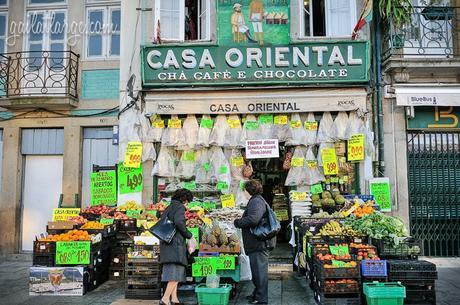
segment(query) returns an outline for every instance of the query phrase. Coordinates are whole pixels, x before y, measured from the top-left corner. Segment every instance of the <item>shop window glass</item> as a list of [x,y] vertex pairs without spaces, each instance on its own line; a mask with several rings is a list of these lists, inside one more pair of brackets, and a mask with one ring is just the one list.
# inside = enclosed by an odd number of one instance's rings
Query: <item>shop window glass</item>
[[87,57],[104,57],[106,58],[119,56],[120,52],[120,34],[121,24],[120,7],[103,7],[101,8],[89,8],[87,13],[88,17],[88,25],[89,31],[87,39]]

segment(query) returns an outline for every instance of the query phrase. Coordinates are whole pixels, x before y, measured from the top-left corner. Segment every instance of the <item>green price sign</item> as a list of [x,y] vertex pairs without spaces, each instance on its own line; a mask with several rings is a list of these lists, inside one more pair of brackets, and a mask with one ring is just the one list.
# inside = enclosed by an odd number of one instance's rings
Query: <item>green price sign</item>
[[216,203],[214,202],[204,202],[202,205],[203,209],[208,210],[206,211],[210,211],[216,209]]
[[114,223],[114,219],[112,218],[101,218],[99,222],[102,224],[106,225],[110,225]]
[[152,215],[156,217],[157,217],[157,215],[158,211],[156,210],[145,210],[145,213],[148,214]]
[[333,255],[341,256],[350,254],[349,253],[349,249],[348,246],[329,246],[330,253]]
[[322,184],[320,182],[319,184],[311,185],[311,186],[310,190],[312,194],[319,194],[323,192]]
[[345,267],[345,262],[336,260],[332,260],[332,266],[341,268]]
[[142,166],[138,168],[131,168],[125,167],[120,163],[118,166],[118,178],[119,194],[125,194],[142,192],[143,187],[143,183]]
[[198,245],[200,241],[199,235],[200,237],[199,232],[199,228],[187,228],[193,235],[193,236],[197,242]]
[[227,174],[228,172],[228,167],[226,166],[222,166],[220,167],[219,168],[219,174]]
[[221,181],[217,183],[217,187],[216,187],[218,191],[220,191],[225,190],[229,188],[228,184],[225,182]]
[[127,210],[126,213],[126,215],[130,218],[140,218],[142,210]]
[[56,255],[55,259],[56,265],[86,265],[90,263],[90,253],[91,241],[77,241],[75,242],[56,242]]
[[389,178],[376,178],[370,180],[369,185],[370,183],[370,194],[373,195],[376,202],[380,207],[382,212],[391,212],[392,205],[391,198]]
[[257,130],[259,127],[259,123],[254,121],[247,121],[244,126],[246,128],[244,129],[251,130]]
[[259,122],[262,124],[273,124],[274,118],[272,114],[263,114],[259,116]]
[[216,275],[217,271],[217,258],[215,257],[204,257],[198,258],[199,257],[195,258],[195,263],[192,264],[192,276],[195,277],[203,277],[211,275]]
[[91,173],[90,178],[90,192],[91,196],[90,198],[92,206],[99,205],[110,205],[108,206],[116,205],[117,201],[116,175],[115,171],[104,171],[100,172]]
[[200,127],[203,128],[208,129],[212,129],[213,127],[213,120],[211,119],[202,119],[200,123]]
[[196,189],[196,182],[194,181],[190,181],[192,182],[183,182],[183,188],[187,189],[191,191],[197,190]]
[[217,258],[217,270],[234,270],[235,268],[235,256],[221,256]]

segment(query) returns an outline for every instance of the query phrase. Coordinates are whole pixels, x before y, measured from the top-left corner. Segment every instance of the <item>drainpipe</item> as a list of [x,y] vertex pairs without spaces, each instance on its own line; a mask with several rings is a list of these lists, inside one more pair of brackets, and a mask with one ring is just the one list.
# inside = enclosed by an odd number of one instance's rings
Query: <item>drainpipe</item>
[[374,107],[374,113],[375,119],[377,123],[378,153],[377,176],[383,176],[385,171],[384,156],[384,141],[383,118],[382,83],[381,55],[381,26],[382,22],[378,7],[378,2],[374,0],[374,7],[373,11],[374,15],[374,36],[373,42],[374,52],[375,78],[375,90],[376,109]]

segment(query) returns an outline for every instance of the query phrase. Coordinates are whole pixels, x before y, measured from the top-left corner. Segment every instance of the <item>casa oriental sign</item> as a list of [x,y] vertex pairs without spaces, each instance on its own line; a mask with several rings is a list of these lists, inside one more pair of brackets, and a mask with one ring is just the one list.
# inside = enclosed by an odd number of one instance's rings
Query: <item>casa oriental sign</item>
[[164,45],[143,47],[141,52],[143,85],[148,88],[163,87],[210,86],[236,85],[238,86],[279,84],[292,85],[328,83],[364,83],[368,81],[368,43],[364,41],[334,41],[329,42],[310,42],[280,46],[261,47],[257,46],[226,47],[218,46],[170,46]]

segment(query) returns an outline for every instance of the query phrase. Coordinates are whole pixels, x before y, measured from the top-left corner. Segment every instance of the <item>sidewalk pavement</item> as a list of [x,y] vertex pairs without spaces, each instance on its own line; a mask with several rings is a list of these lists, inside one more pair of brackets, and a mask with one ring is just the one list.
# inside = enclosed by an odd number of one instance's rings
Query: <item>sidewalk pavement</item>
[[[31,261],[10,261],[0,263],[0,304],[11,305],[153,305],[159,303],[154,301],[124,300],[124,282],[110,281],[105,283],[95,290],[81,297],[32,297],[28,295],[28,272]],[[269,302],[273,305],[314,305],[313,294],[304,278],[294,273],[284,280],[270,280],[269,285]],[[439,279],[436,284],[437,296],[437,305],[455,305],[460,304],[460,258],[424,258],[438,264]],[[240,284],[239,290],[235,298],[231,300],[230,305],[239,305],[248,304],[244,297],[252,291],[251,283]],[[188,304],[196,304],[196,300],[191,291],[182,299]]]

